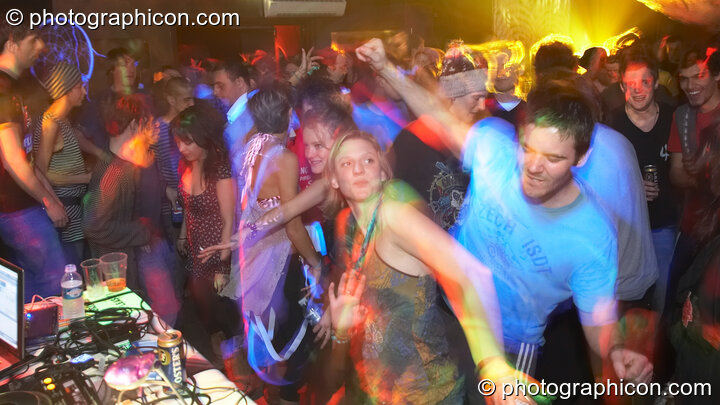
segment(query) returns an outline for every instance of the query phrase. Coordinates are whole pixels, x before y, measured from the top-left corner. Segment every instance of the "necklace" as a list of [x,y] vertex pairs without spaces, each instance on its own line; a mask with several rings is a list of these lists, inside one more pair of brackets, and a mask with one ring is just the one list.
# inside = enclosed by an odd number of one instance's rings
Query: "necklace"
[[376,205],[364,237],[363,243],[357,259],[352,258],[353,254],[352,253],[353,237],[346,238],[346,242],[348,245],[348,250],[350,253],[353,265],[351,269],[352,274],[355,274],[363,264],[365,260],[369,243],[374,232],[377,220],[377,215],[382,199],[382,194],[381,194]]
[[[652,130],[657,122],[659,115],[659,106],[656,102],[652,102],[655,108],[655,112],[653,116],[652,120],[645,123],[642,122],[638,123],[638,121],[630,112],[631,110],[626,103],[625,107],[626,115],[635,126],[645,132]],[[637,114],[637,110],[632,110],[635,111]]]

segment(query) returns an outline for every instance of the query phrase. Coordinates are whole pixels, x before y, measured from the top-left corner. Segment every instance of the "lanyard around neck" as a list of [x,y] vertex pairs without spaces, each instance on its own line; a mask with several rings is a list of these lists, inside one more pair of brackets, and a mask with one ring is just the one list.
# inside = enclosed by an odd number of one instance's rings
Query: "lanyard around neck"
[[[368,246],[375,228],[377,220],[377,215],[380,205],[382,201],[382,193],[379,198],[376,206],[374,210],[363,241],[358,259],[354,261],[351,271],[354,275],[363,264],[367,253]],[[352,246],[351,245],[349,251],[352,259]]]

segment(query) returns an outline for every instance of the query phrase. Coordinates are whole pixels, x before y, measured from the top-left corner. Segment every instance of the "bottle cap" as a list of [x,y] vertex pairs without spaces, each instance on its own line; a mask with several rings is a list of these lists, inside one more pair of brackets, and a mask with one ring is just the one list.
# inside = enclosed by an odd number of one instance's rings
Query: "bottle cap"
[[76,272],[76,266],[73,264],[67,264],[65,267],[65,273]]

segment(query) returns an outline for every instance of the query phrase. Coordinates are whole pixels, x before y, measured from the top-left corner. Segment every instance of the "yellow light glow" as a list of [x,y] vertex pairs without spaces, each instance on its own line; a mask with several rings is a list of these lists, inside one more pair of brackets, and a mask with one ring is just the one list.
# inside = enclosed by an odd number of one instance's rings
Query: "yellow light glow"
[[702,25],[716,29],[720,28],[720,8],[717,0],[707,1],[709,0],[637,0],[652,10],[662,13],[673,19],[676,19],[686,23]]
[[[488,63],[488,75],[487,90],[492,93],[496,92],[494,85],[495,78],[500,74],[508,75],[513,74],[518,74],[519,81],[524,72],[524,68],[522,64],[525,54],[524,44],[520,41],[512,41],[500,40],[474,45],[467,45],[473,52],[480,52]],[[524,98],[525,94],[521,90],[524,86],[520,85],[515,88],[516,97]]]
[[631,45],[635,40],[637,38],[641,37],[642,33],[639,28],[633,27],[620,34],[614,36],[609,38],[604,41],[603,46],[605,48],[609,55],[615,54],[618,50],[624,47]]

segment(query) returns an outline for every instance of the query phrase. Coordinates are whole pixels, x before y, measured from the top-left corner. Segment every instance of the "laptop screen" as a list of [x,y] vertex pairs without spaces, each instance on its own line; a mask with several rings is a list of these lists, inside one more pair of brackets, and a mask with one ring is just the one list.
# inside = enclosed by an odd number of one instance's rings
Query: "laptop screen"
[[1,259],[0,260],[0,340],[6,345],[11,347],[19,355],[23,346],[21,331],[23,316],[23,295],[22,270]]

